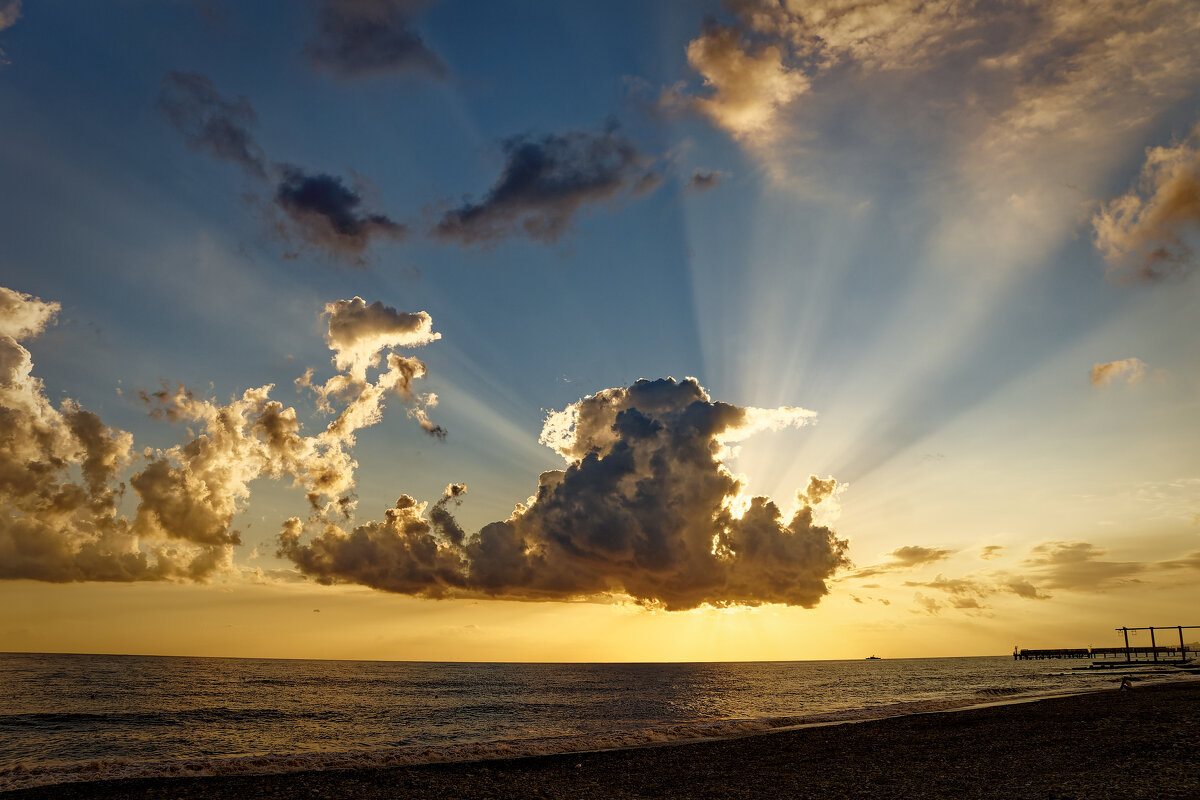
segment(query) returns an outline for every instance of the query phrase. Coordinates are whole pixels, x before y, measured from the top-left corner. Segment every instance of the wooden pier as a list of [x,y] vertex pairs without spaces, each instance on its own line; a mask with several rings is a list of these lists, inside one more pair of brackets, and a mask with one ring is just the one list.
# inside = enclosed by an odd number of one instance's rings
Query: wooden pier
[[[1125,664],[1137,663],[1141,664],[1152,663],[1175,664],[1185,663],[1200,657],[1200,650],[1196,644],[1185,644],[1183,630],[1200,629],[1200,626],[1153,626],[1149,627],[1123,627],[1115,629],[1123,634],[1125,643],[1123,647],[1036,649],[1014,648],[1013,660],[1064,659],[1092,659],[1094,667],[1115,667]],[[1130,646],[1128,634],[1132,631],[1150,631],[1151,646]],[[1178,633],[1178,644],[1157,644],[1155,631],[1172,631]]]

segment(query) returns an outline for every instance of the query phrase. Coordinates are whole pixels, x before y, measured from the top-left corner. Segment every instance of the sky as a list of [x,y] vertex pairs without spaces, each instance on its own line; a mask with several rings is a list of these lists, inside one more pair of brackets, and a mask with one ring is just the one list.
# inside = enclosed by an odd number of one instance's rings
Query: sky
[[0,1],[0,650],[440,661],[727,661],[1005,654],[1013,647],[1116,646],[1119,626],[1200,625],[1200,278],[1200,6],[1188,0],[970,2],[966,0],[685,0],[554,3],[543,0],[276,0],[247,4],[218,0]]

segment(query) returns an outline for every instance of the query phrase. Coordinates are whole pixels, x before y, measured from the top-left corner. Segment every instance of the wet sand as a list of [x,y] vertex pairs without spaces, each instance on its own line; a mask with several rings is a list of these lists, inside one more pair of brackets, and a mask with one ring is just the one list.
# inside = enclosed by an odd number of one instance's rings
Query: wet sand
[[1126,798],[1200,798],[1200,683],[1148,686],[956,712],[928,714],[759,735],[737,739],[594,753],[383,769],[294,773],[281,775],[129,780],[47,786],[0,794],[3,800],[108,800],[112,799],[253,800],[260,798],[439,798],[650,798],[694,800],[698,798],[1030,798],[1068,800],[1106,796]]

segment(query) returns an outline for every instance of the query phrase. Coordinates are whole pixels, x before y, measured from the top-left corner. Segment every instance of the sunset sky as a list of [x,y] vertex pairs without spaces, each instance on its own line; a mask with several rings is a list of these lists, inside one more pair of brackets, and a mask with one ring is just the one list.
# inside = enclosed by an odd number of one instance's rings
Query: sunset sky
[[419,0],[0,2],[0,650],[428,660],[611,661],[801,659],[1004,654],[1014,647],[1115,646],[1118,626],[1200,625],[1200,240],[1200,5],[1190,0],[1025,0],[1006,4],[949,0],[609,0],[598,2]]

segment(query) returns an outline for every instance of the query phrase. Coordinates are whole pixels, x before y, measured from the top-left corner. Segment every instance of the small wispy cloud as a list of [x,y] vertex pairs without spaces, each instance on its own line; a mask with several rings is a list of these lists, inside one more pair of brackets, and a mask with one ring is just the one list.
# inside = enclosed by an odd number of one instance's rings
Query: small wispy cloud
[[949,558],[955,551],[942,548],[933,548],[916,545],[899,547],[887,554],[889,560],[852,571],[845,577],[851,579],[860,579],[882,574],[911,570],[926,565],[938,562]]
[[317,31],[304,47],[304,54],[312,65],[343,79],[359,79],[391,74],[418,73],[438,79],[446,78],[448,71],[445,63],[424,41],[414,27],[414,18],[431,3],[427,0],[317,0]]
[[1090,381],[1093,386],[1102,386],[1116,382],[1123,382],[1131,385],[1139,383],[1147,377],[1148,365],[1138,357],[1131,357],[1124,359],[1103,363],[1095,363],[1090,372]]
[[[2,32],[16,23],[20,16],[22,0],[0,0],[0,32]],[[9,63],[3,49],[0,49],[0,67]]]

